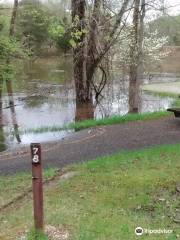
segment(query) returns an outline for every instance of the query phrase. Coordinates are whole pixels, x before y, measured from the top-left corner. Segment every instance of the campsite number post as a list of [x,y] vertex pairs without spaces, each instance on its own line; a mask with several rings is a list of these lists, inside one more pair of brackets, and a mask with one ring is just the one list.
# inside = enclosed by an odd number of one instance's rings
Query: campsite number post
[[41,154],[41,145],[38,143],[32,143],[30,147],[31,148],[31,152],[32,170],[32,179],[33,197],[33,201],[34,215],[34,219],[35,229],[39,231],[43,231],[43,192],[42,173]]

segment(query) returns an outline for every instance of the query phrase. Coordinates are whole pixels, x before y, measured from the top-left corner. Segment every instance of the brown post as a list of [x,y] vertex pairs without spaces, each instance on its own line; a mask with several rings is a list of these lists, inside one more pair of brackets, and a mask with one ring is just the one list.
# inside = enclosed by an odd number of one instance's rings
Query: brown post
[[33,196],[33,202],[34,214],[34,218],[35,230],[43,232],[43,191],[42,174],[41,155],[41,145],[38,143],[31,143],[31,147],[32,165],[32,178]]

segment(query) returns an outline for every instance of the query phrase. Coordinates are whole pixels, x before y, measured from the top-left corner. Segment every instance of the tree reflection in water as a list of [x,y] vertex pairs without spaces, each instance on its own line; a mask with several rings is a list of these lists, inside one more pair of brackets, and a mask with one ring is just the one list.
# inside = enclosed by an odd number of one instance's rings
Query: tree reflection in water
[[3,126],[3,122],[2,107],[2,80],[0,83],[0,152],[6,150],[5,138],[4,133]]

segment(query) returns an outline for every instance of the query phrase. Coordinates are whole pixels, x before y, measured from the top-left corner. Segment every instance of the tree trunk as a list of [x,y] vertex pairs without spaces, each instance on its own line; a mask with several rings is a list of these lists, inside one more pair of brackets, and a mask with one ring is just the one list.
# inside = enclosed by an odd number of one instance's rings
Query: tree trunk
[[[20,136],[19,134],[17,121],[15,111],[15,106],[13,96],[13,91],[12,80],[8,80],[10,79],[6,80],[6,85],[9,98],[9,104],[11,112],[13,125],[14,129],[14,133],[19,144],[21,141]],[[9,36],[10,38],[14,37],[15,31],[15,24],[17,15],[18,5],[18,0],[14,0],[14,4],[11,18],[10,27]],[[10,64],[10,59],[7,59],[7,64]]]
[[94,108],[93,104],[89,102],[90,103],[81,103],[77,102],[76,105],[75,121],[80,121],[88,119],[94,119]]
[[[100,21],[101,16],[101,12],[102,0],[96,0],[92,1],[93,7],[92,14],[89,20],[89,29],[87,29],[86,16],[86,0],[71,0],[72,6],[72,22],[75,23],[79,20],[79,24],[75,24],[75,33],[82,33],[78,40],[76,38],[76,46],[73,51],[74,71],[74,76],[76,95],[77,102],[82,103],[92,103],[92,88],[95,90],[101,91],[103,86],[105,86],[106,82],[104,84],[100,83],[100,86],[96,87],[93,80],[96,70],[100,65],[105,55],[109,50],[114,43],[117,36],[115,36],[120,25],[122,24],[123,16],[130,1],[131,0],[124,0],[121,7],[120,11],[117,15],[116,20],[112,29],[109,34],[109,38],[104,46],[100,46],[100,37],[102,37],[98,30],[98,26]],[[87,33],[81,30],[88,30]],[[87,1],[87,5],[91,3]],[[101,87],[100,89],[97,87]]]
[[82,103],[90,102],[92,98],[92,94],[91,91],[90,86],[87,82],[86,70],[87,52],[87,42],[86,35],[83,31],[86,27],[85,19],[86,9],[86,4],[85,0],[72,0],[72,18],[73,24],[77,19],[78,16],[78,25],[77,25],[75,30],[81,33],[80,39],[76,40],[76,46],[73,51],[74,72],[74,77],[76,94],[76,98],[77,102]]
[[9,33],[10,37],[14,36],[15,30],[15,25],[17,13],[18,7],[18,0],[14,0],[14,4],[12,13],[10,25],[10,29]]
[[139,53],[139,57],[138,72],[138,78],[142,84],[144,71],[143,62],[143,47],[144,31],[144,21],[146,9],[145,4],[146,4],[145,0],[141,0],[141,10],[140,17],[139,34],[139,38],[138,45],[139,51],[138,49]]
[[138,71],[139,58],[138,45],[138,40],[139,20],[139,12],[140,0],[135,0],[134,4],[133,23],[133,36],[132,43],[130,49],[130,59],[131,63],[129,69],[129,113],[137,113],[139,110],[139,90]]

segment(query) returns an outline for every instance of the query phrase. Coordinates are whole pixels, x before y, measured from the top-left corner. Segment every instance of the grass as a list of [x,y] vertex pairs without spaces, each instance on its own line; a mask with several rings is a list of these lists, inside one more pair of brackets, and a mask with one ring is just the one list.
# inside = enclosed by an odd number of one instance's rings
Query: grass
[[143,121],[155,119],[170,115],[168,114],[170,113],[163,111],[157,111],[159,112],[155,112],[149,113],[150,112],[145,113],[129,114],[122,116],[113,116],[109,118],[99,119],[92,120],[94,119],[82,121],[70,124],[69,125],[68,127],[73,129],[78,130],[89,128],[97,126],[108,125],[118,124],[128,122],[135,121],[139,121],[137,120]]
[[[5,205],[17,197],[31,187],[31,180],[32,178],[30,174],[24,173],[22,173],[15,176],[0,176],[0,207],[4,206]],[[48,168],[50,169],[46,169],[44,173],[44,179],[48,179],[52,177],[56,174],[56,169],[54,169]]]
[[38,232],[34,231],[36,230],[30,230],[32,231],[28,232],[27,236],[27,240],[48,240],[47,236],[45,234]]
[[175,81],[177,82],[161,83],[148,84],[141,86],[141,88],[142,90],[150,92],[160,93],[161,95],[164,94],[163,96],[178,96],[180,93],[180,81]]
[[173,103],[172,106],[173,107],[180,107],[180,98],[176,98]]
[[161,92],[160,90],[156,92],[157,91],[143,89],[143,92],[156,96],[163,97],[175,98],[179,97],[180,94],[176,93],[165,92]]
[[69,125],[61,126],[47,126],[36,128],[28,129],[20,132],[25,134],[30,133],[38,133],[51,132],[55,132],[67,130],[73,130],[78,131],[84,129],[91,128],[97,126],[110,125],[117,124],[134,121],[139,121],[137,120],[143,121],[155,119],[167,116],[169,115],[169,113],[164,111],[160,111],[156,112],[151,112],[135,114],[127,114],[123,116],[112,116],[107,118],[99,119],[91,119],[77,122],[68,124]]
[[[132,240],[139,239],[162,240],[175,240],[180,233],[179,224],[174,222],[179,218],[179,214],[180,208],[179,203],[180,195],[176,190],[176,186],[180,181],[180,144],[172,145],[158,146],[138,151],[125,151],[111,156],[103,157],[81,164],[69,167],[70,170],[77,171],[79,174],[69,179],[57,181],[56,184],[46,188],[44,193],[45,205],[45,220],[46,224],[55,226],[69,230],[71,240]],[[32,204],[31,199],[25,199],[23,203],[18,208],[14,208],[9,211],[2,214],[0,224],[0,239],[6,240],[13,239],[17,236],[28,230],[32,227]],[[134,229],[138,226],[151,229],[172,229],[174,234],[160,235],[145,235],[138,239],[134,233]],[[14,183],[18,177],[14,176]],[[22,183],[18,181],[17,185]]]

